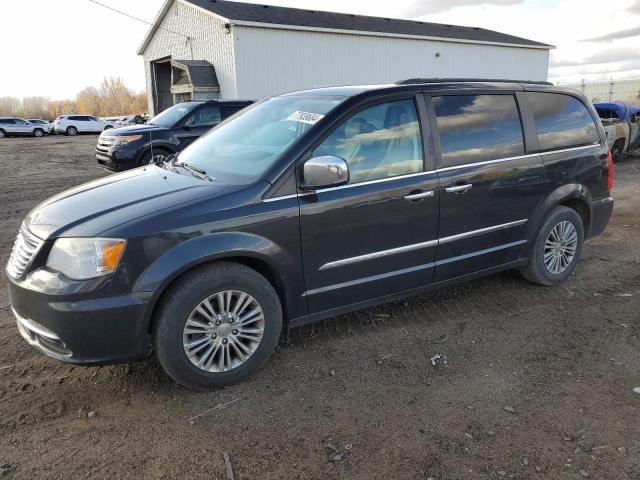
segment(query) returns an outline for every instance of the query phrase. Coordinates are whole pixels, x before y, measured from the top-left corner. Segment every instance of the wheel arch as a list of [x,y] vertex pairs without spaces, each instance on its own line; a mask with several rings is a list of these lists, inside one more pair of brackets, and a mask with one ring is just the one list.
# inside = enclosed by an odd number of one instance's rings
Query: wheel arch
[[585,238],[589,236],[592,215],[591,200],[591,196],[585,185],[575,184],[567,184],[558,188],[545,197],[543,201],[541,202],[528,222],[527,235],[527,239],[529,246],[533,245],[543,223],[551,210],[557,206],[565,206],[576,211],[582,220],[585,234]]
[[[162,150],[167,152],[170,154],[177,153],[175,147],[169,143],[163,143],[153,144],[153,150]],[[152,150],[152,145],[150,144],[143,148],[142,147],[136,157],[136,162],[139,164],[141,160],[144,156],[146,154]]]
[[[281,274],[282,269],[278,267],[269,253],[279,248],[264,238],[242,233],[236,234],[223,233],[210,236],[200,237],[179,244],[165,253],[146,269],[136,283],[133,291],[140,292],[150,292],[150,298],[146,313],[147,331],[151,332],[158,307],[161,299],[166,292],[187,273],[205,265],[225,261],[241,264],[258,272],[272,285],[280,300],[283,313],[283,326],[288,318],[287,300],[289,296],[286,291],[284,279]],[[236,248],[229,246],[235,242]],[[216,245],[216,249],[211,249],[211,245]]]

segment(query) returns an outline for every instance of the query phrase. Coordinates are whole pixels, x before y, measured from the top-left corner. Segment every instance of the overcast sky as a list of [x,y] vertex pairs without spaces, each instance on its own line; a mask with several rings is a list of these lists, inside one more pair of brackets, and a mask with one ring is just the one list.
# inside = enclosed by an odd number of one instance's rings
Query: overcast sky
[[[550,80],[563,83],[597,79],[640,77],[640,0],[396,0],[392,1],[354,0],[263,0],[262,3],[312,9],[421,20],[487,28],[555,45],[556,49],[551,51]],[[123,76],[128,85],[137,90],[145,89],[142,59],[136,55],[136,50],[149,26],[103,8],[86,0],[2,0],[0,27],[4,39],[2,51],[3,68],[0,77],[0,96],[44,95],[55,99],[72,97],[85,86],[98,85],[104,75]],[[153,20],[164,0],[99,0],[103,3],[149,21]]]

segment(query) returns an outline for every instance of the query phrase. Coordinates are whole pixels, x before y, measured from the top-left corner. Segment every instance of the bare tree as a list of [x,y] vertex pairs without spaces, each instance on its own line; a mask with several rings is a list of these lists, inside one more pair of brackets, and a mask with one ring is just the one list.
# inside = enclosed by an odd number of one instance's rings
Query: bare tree
[[19,115],[28,118],[42,118],[47,116],[48,112],[49,100],[47,97],[37,96],[23,98],[21,107],[19,110]]
[[124,80],[120,77],[104,77],[100,89],[101,93],[105,100],[106,108],[111,114],[118,114],[122,115],[129,113],[128,109],[134,99],[134,95],[131,90],[126,87]]
[[0,116],[16,116],[17,112],[20,107],[21,103],[19,99],[15,97],[11,97],[7,96],[8,97],[0,97]]

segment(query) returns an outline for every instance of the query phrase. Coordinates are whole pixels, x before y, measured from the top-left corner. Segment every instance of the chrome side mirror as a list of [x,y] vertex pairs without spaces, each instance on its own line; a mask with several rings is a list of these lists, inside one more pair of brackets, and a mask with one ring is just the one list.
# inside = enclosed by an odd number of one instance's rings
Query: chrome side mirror
[[349,171],[348,166],[345,160],[339,157],[331,156],[321,156],[312,158],[306,161],[303,167],[303,173],[304,183],[303,188],[308,189],[314,189],[324,187],[335,186],[345,184],[349,181]]

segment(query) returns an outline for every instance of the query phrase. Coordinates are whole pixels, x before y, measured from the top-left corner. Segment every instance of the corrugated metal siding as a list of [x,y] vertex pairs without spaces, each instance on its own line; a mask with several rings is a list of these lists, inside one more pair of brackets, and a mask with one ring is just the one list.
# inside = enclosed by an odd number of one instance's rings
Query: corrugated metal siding
[[251,27],[233,26],[238,96],[244,98],[260,98],[278,93],[314,87],[341,84],[384,83],[412,77],[467,77],[508,78],[524,80],[546,80],[548,68],[548,50],[492,46],[412,39],[382,37]]
[[[198,60],[206,60],[214,65],[221,90],[220,94],[221,98],[237,98],[235,67],[233,52],[233,40],[232,35],[223,33],[224,23],[185,4],[175,2],[165,16],[161,24],[162,27],[190,36],[193,40],[189,41],[183,37],[162,29],[158,29],[144,52],[145,70],[147,81],[147,91],[152,92],[150,61],[170,56],[175,59]],[[150,113],[152,108],[151,95],[149,95]]]

